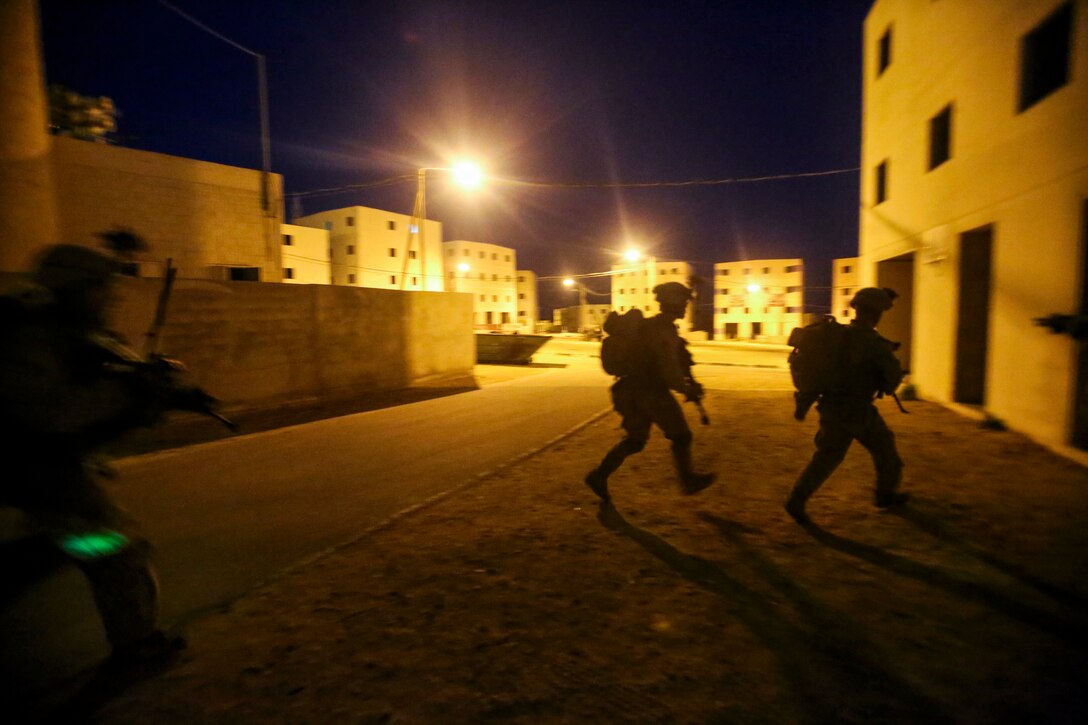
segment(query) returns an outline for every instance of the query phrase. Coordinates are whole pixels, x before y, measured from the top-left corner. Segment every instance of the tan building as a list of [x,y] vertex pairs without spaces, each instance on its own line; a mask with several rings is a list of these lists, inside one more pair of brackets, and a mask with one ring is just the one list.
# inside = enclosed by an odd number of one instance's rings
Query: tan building
[[587,304],[553,309],[553,325],[562,332],[599,331],[612,309],[609,305]]
[[281,224],[283,281],[287,283],[306,284],[332,284],[329,255],[330,251],[329,231],[299,225]]
[[974,405],[1045,442],[1088,447],[1088,353],[1068,336],[1054,335],[1032,324],[1033,317],[1088,310],[1085,273],[1088,258],[1088,0],[1008,0],[937,2],[876,0],[865,22],[860,250],[861,284],[893,287],[902,296],[881,326],[882,335],[904,342],[900,355],[921,395],[932,399]]
[[442,291],[444,287],[442,272],[442,224],[429,219],[424,222],[422,246],[411,228],[412,216],[368,207],[353,206],[306,215],[293,220],[296,225],[327,230],[330,242],[329,256],[332,284],[384,289],[404,289],[410,291]]
[[473,295],[474,323],[475,329],[516,329],[518,325],[518,288],[515,251],[510,248],[487,243],[459,240],[442,243],[447,290],[467,293]]
[[[656,314],[660,311],[652,290],[655,286],[669,282],[678,282],[688,287],[693,273],[690,263],[678,261],[660,261],[652,257],[643,261],[616,264],[611,267],[611,290],[612,308],[621,314],[633,308],[641,309],[647,316]],[[680,325],[681,332],[686,333],[691,331],[693,319],[693,308],[689,306],[687,315]]]
[[517,270],[516,274],[517,304],[517,323],[523,332],[531,333],[535,330],[539,315],[538,290],[537,276],[534,272],[527,270]]
[[840,323],[847,324],[854,318],[854,311],[850,306],[850,302],[860,287],[859,282],[859,257],[854,257],[836,259],[832,260],[832,284],[830,308],[830,312]]
[[794,327],[802,327],[804,298],[803,291],[804,275],[802,259],[774,259],[718,263],[714,265],[714,336],[720,339],[747,339],[774,342],[785,342]]

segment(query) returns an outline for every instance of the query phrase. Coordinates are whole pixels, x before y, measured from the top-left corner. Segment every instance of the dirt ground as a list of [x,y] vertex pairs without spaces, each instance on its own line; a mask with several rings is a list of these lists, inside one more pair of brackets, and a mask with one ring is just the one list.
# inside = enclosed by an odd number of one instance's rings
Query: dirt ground
[[189,649],[175,668],[124,693],[99,712],[97,720],[113,723],[255,723],[676,722],[680,723],[1083,722],[1088,709],[1088,584],[1088,472],[1012,432],[987,430],[934,404],[914,403],[908,416],[881,402],[907,464],[904,488],[915,496],[903,513],[878,512],[872,505],[870,462],[857,447],[808,507],[815,524],[803,529],[786,516],[780,504],[809,455],[817,421],[794,422],[788,393],[711,392],[706,401],[713,425],[700,428],[691,409],[699,465],[719,472],[719,483],[694,498],[679,496],[666,443],[659,436],[612,479],[615,508],[600,507],[581,479],[620,434],[611,414],[536,455],[367,533],[358,540],[247,595],[224,611],[188,624]]

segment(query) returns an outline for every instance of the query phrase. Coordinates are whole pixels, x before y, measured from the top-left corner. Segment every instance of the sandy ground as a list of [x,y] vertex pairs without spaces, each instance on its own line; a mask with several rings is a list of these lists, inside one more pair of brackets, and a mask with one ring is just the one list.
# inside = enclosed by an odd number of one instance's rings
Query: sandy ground
[[659,436],[612,479],[615,507],[600,507],[581,479],[620,434],[611,414],[543,452],[362,535],[358,540],[247,595],[224,611],[188,624],[189,649],[175,668],[128,690],[99,711],[98,721],[124,723],[690,722],[694,723],[1083,722],[1088,709],[1088,584],[1088,472],[1011,432],[987,430],[934,404],[914,403],[908,416],[881,402],[907,463],[904,486],[915,498],[900,515],[873,508],[870,462],[857,447],[808,507],[815,524],[803,529],[785,515],[780,504],[809,455],[816,421],[794,422],[788,393],[710,392],[711,427],[699,427],[691,409],[698,463],[721,474],[719,482],[695,498],[679,497],[666,443]]

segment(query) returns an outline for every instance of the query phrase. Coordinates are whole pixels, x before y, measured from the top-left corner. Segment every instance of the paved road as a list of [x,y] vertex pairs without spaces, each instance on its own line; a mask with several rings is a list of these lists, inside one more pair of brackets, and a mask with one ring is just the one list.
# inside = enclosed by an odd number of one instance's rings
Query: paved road
[[[598,368],[596,343],[554,339],[536,358],[535,368],[480,368],[481,390],[118,461],[121,477],[113,492],[143,525],[157,546],[165,622],[178,622],[232,600],[283,569],[348,540],[395,513],[463,483],[553,439],[607,408],[609,378]],[[0,656],[7,682],[21,689],[38,689],[97,660],[106,651],[83,578],[68,567],[30,589],[0,614]],[[699,375],[711,387],[758,387],[782,385],[781,350],[745,352],[698,349]]]

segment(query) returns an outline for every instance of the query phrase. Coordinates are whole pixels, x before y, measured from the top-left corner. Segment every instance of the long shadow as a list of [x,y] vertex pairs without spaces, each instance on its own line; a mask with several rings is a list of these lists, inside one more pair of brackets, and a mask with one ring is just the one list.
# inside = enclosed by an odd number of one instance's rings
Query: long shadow
[[949,529],[945,523],[921,511],[915,506],[901,508],[891,512],[922,531],[944,542],[984,564],[1027,586],[1031,587],[1060,603],[1083,610],[1088,610],[1088,596],[1037,577],[1021,567],[1002,560],[991,553],[980,549],[969,543]]
[[902,576],[929,584],[961,598],[975,602],[1064,641],[1073,641],[1083,647],[1088,641],[1088,635],[1080,623],[1060,617],[1041,609],[1012,599],[1004,592],[994,587],[966,579],[940,567],[923,564],[872,545],[854,541],[830,532],[811,522],[803,527],[816,541],[827,547],[870,563]]
[[[685,553],[653,534],[630,523],[611,505],[602,503],[597,516],[602,525],[630,539],[692,583],[730,602],[730,611],[754,634],[765,642],[777,659],[779,670],[788,683],[789,703],[799,721],[807,723],[850,722],[949,723],[953,721],[941,705],[889,671],[888,667],[873,656],[873,648],[866,645],[856,633],[846,629],[844,619],[827,612],[819,612],[816,603],[808,600],[807,609],[820,615],[811,618],[821,625],[810,630],[799,627],[777,613],[773,602],[761,596],[708,560]],[[776,577],[781,585],[785,579],[780,574]]]

